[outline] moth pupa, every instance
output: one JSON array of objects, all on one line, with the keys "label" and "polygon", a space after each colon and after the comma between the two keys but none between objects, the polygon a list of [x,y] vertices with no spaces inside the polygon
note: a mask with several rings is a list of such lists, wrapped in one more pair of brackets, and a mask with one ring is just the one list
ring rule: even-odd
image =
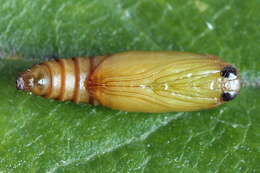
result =
[{"label": "moth pupa", "polygon": [[18,77],[16,83],[17,89],[31,92],[37,95],[62,101],[72,101],[76,103],[82,102],[96,105],[100,104],[115,109],[131,112],[168,112],[193,111],[213,108],[218,106],[233,99],[238,95],[240,88],[240,76],[238,70],[228,63],[215,56],[182,52],[166,51],[157,52],[149,51],[130,51],[106,56],[84,57],[80,57],[68,59],[59,59],[47,61],[36,65],[22,73]]}]

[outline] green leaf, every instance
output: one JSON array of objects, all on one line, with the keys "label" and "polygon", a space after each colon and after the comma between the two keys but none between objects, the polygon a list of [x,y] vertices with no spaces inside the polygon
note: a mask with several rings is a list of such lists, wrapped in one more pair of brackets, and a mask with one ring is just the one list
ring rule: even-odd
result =
[{"label": "green leaf", "polygon": [[[79,0],[75,1],[65,0],[48,0],[44,1],[36,0],[0,0],[0,75],[0,172],[149,172],[195,172],[199,173],[204,172],[260,172],[260,63],[259,0],[196,0],[192,1],[174,0]],[[58,57],[71,57],[85,55],[104,55],[128,50],[174,50],[219,55],[225,60],[235,65],[240,69],[244,85],[239,96],[233,101],[218,108],[211,110],[187,113],[165,113],[159,114],[137,113],[128,113],[109,109],[105,107],[54,101],[35,96],[22,92],[18,92],[15,88],[15,81],[17,74],[34,64],[47,58]]]}]

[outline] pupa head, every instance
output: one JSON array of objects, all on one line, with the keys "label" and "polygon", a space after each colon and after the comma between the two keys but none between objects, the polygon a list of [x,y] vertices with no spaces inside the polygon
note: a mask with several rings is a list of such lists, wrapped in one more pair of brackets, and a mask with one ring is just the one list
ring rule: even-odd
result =
[{"label": "pupa head", "polygon": [[223,77],[223,81],[222,88],[223,92],[221,96],[222,101],[226,102],[229,101],[233,100],[239,93],[241,85],[240,76],[238,70],[234,67],[230,65],[228,65],[224,67],[221,72],[221,76]]}]

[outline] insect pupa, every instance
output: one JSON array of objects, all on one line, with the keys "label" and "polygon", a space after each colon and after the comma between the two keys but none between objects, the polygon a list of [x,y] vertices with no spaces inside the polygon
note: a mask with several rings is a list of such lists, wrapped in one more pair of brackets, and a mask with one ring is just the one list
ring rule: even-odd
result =
[{"label": "insect pupa", "polygon": [[115,109],[131,112],[168,112],[193,111],[213,108],[234,99],[238,95],[240,88],[240,77],[239,72],[235,67],[215,56],[209,55],[203,55],[183,52],[163,51],[159,52],[139,51],[130,51],[107,56],[84,57],[80,57],[68,59],[59,59],[47,61],[36,65],[22,73],[17,77],[16,84],[17,89],[31,92],[37,95],[62,101],[72,101],[76,103],[82,102],[96,105],[100,104]]}]

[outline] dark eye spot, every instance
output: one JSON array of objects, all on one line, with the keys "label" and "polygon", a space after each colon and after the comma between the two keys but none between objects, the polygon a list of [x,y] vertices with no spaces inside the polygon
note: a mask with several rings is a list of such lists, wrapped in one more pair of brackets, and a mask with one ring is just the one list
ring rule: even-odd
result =
[{"label": "dark eye spot", "polygon": [[226,66],[226,68],[225,66],[221,72],[221,76],[227,78],[228,78],[231,73],[234,73],[232,74],[237,75],[237,71],[236,68],[235,68],[231,66]]},{"label": "dark eye spot", "polygon": [[236,96],[236,94],[232,94],[228,92],[224,92],[221,96],[223,101],[229,101],[233,100]]}]

